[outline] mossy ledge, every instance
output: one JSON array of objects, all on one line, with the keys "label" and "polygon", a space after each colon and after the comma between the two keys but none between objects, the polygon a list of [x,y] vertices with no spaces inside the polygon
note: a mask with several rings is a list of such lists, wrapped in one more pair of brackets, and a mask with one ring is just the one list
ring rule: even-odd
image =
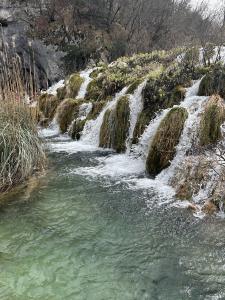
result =
[{"label": "mossy ledge", "polygon": [[221,130],[221,126],[222,124],[225,120],[225,105],[224,101],[220,96],[216,95],[212,96],[211,96],[202,115],[200,123],[200,129],[199,138],[200,146],[206,146],[210,145],[215,144],[222,138]]},{"label": "mossy ledge", "polygon": [[79,114],[79,107],[81,103],[79,100],[77,100],[69,98],[70,99],[66,99],[58,106],[56,114],[57,121],[59,125],[60,129],[61,132],[63,133],[67,132],[69,126],[75,118],[77,118]]},{"label": "mossy ledge", "polygon": [[220,64],[216,65],[210,70],[208,72],[203,78],[200,84],[198,95],[201,96],[210,96],[214,94],[218,94],[219,95],[223,98],[225,98],[225,67]]},{"label": "mossy ledge", "polygon": [[66,85],[67,92],[65,96],[65,91],[64,93],[64,97],[66,96],[68,98],[76,98],[80,89],[81,86],[84,81],[84,79],[77,73],[70,76],[67,84]]},{"label": "mossy ledge", "polygon": [[115,108],[111,110],[107,110],[105,114],[102,126],[100,132],[100,147],[107,148],[112,148],[118,153],[125,152],[126,148],[126,140],[128,135],[129,129],[129,118],[130,114],[129,103],[129,96],[124,96],[119,99],[117,104]]},{"label": "mossy ledge", "polygon": [[178,145],[179,141],[181,135],[183,130],[184,124],[188,116],[187,110],[185,108],[177,107],[170,110],[166,116],[162,121],[152,142],[147,159],[146,164],[146,169],[149,175],[154,176],[158,175],[161,171],[169,166],[176,152],[176,146]]},{"label": "mossy ledge", "polygon": [[148,79],[147,83],[142,93],[143,95],[143,110],[139,117],[134,131],[133,140],[134,144],[138,143],[139,138],[143,133],[146,127],[155,116],[158,111],[162,109],[171,108],[175,105],[180,104],[185,97],[186,89],[184,88],[191,85],[191,75],[185,75],[183,70],[179,69],[174,71],[174,69],[164,73],[158,78],[152,78]]},{"label": "mossy ledge", "polygon": [[60,103],[60,101],[56,96],[45,93],[41,95],[38,100],[38,108],[41,114],[41,123],[46,126],[50,125],[49,124],[53,119],[55,115],[57,108]]}]

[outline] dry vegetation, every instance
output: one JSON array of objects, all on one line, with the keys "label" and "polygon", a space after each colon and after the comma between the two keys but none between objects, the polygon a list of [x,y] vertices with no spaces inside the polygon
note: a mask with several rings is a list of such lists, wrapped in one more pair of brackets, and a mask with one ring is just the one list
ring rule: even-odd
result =
[{"label": "dry vegetation", "polygon": [[0,57],[2,68],[0,74],[0,193],[8,190],[27,179],[36,171],[44,168],[45,162],[45,156],[41,142],[38,136],[36,127],[38,114],[35,107],[29,106],[27,102],[29,99],[34,101],[36,97],[34,78],[34,74],[30,74],[30,78],[24,78],[22,70],[21,61],[17,56],[9,56],[7,45],[4,45],[3,51]]}]

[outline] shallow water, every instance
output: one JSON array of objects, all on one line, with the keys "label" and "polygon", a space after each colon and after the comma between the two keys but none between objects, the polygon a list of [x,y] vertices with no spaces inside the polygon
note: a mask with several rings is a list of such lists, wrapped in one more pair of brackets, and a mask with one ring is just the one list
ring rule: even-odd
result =
[{"label": "shallow water", "polygon": [[[102,152],[90,152],[54,152],[49,154],[51,167],[47,175],[41,178],[39,184],[30,194],[21,192],[13,196],[9,196],[8,202],[0,207],[0,300],[26,300],[30,299],[51,300],[72,299],[81,300],[134,300],[147,299],[151,300],[214,299],[225,299],[225,220],[217,217],[209,217],[197,220],[188,210],[174,207],[170,192],[163,187],[147,178],[138,164],[136,173],[129,167],[130,172],[121,173],[117,167],[121,157],[106,151]],[[117,169],[117,172],[112,172],[111,177],[106,176],[105,167]]]}]

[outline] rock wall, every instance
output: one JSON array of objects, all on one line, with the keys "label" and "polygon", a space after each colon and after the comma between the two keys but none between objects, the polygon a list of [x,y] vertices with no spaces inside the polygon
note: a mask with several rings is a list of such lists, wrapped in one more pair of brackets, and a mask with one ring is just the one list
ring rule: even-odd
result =
[{"label": "rock wall", "polygon": [[35,79],[38,88],[45,89],[53,83],[64,76],[61,64],[61,58],[63,57],[63,53],[58,51],[52,46],[45,46],[40,40],[34,40],[28,36],[29,24],[23,21],[22,9],[23,10],[25,4],[18,5],[9,5],[7,0],[0,4],[0,21],[2,29],[2,33],[0,35],[0,56],[4,50],[4,45],[9,55],[13,55],[18,54],[22,61],[24,72],[28,74],[36,74]]}]

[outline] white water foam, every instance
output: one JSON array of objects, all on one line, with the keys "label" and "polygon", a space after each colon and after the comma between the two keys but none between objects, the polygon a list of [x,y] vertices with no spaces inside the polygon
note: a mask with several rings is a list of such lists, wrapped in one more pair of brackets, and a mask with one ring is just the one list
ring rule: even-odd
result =
[{"label": "white water foam", "polygon": [[156,116],[150,123],[146,128],[142,136],[141,136],[137,145],[133,145],[132,149],[131,150],[132,155],[142,157],[143,160],[146,160],[148,153],[149,148],[154,137],[161,122],[169,111],[171,110],[169,109],[165,109],[157,114]]},{"label": "white water foam", "polygon": [[90,74],[95,70],[93,69],[88,69],[88,70],[80,72],[80,77],[84,80],[81,86],[77,96],[76,98],[79,99],[83,99],[85,96],[87,92],[87,89],[89,84],[92,80],[92,77],[91,79]]},{"label": "white water foam", "polygon": [[59,135],[60,133],[60,131],[59,126],[57,122],[56,118],[56,116],[50,124],[48,128],[39,128],[39,136],[43,138],[51,138]]},{"label": "white water foam", "polygon": [[113,109],[114,107],[117,103],[120,98],[120,97],[125,95],[128,88],[126,87],[124,88],[123,88],[121,92],[117,93],[112,101],[108,102],[99,115],[96,120],[91,120],[87,122],[86,123],[83,130],[82,135],[81,141],[85,143],[93,145],[97,147],[99,146],[99,140],[100,130],[103,122],[104,116],[107,110],[109,109]]},{"label": "white water foam", "polygon": [[65,82],[64,80],[60,80],[60,81],[56,83],[47,89],[46,93],[49,94],[56,96],[57,95],[57,91],[60,87],[61,88],[65,86]]},{"label": "white water foam", "polygon": [[91,145],[85,144],[79,141],[69,141],[71,142],[65,141],[66,142],[59,141],[61,142],[51,143],[50,144],[50,149],[52,152],[59,153],[65,152],[68,154],[72,154],[80,152],[94,152],[100,149],[96,147]]},{"label": "white water foam", "polygon": [[126,142],[127,153],[129,153],[131,148],[134,130],[138,119],[139,114],[140,114],[143,109],[142,92],[145,86],[146,86],[147,80],[144,81],[144,82],[140,84],[136,90],[134,91],[133,95],[130,95],[129,98],[130,116],[130,120],[129,135]]}]

